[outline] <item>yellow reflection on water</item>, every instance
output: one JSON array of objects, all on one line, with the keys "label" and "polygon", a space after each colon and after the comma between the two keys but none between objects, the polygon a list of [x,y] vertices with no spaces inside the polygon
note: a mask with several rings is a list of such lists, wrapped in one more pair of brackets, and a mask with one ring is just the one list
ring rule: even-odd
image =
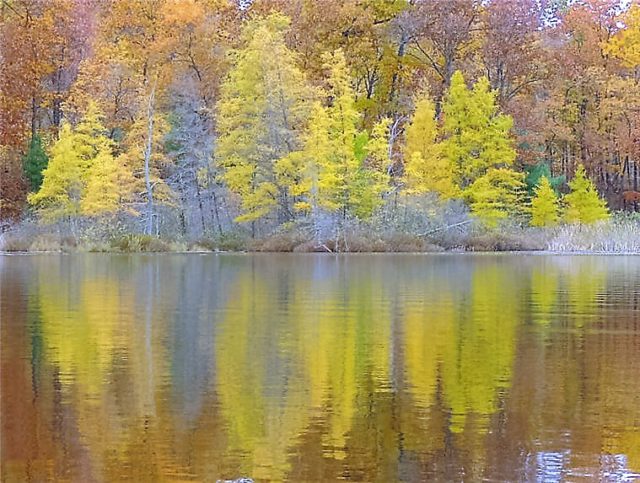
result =
[{"label": "yellow reflection on water", "polygon": [[27,257],[2,268],[2,471],[10,480],[141,481],[252,477],[261,480],[365,480],[491,478],[506,480],[537,477],[548,471],[548,458],[557,458],[562,475],[577,471],[597,477],[607,471],[620,476],[640,469],[640,405],[634,381],[640,380],[640,320],[634,288],[640,279],[640,263],[606,261],[598,258],[552,258],[377,256],[347,257],[290,256],[154,257]]}]

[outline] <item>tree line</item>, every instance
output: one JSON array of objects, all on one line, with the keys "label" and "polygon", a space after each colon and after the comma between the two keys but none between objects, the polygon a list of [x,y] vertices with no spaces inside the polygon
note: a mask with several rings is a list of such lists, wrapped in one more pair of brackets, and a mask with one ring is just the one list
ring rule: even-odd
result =
[{"label": "tree line", "polygon": [[366,220],[383,210],[394,218],[411,202],[431,195],[442,203],[459,199],[480,222],[491,228],[510,218],[536,226],[549,226],[562,221],[588,223],[608,217],[608,207],[637,209],[640,36],[640,5],[610,0],[556,1],[391,0],[387,1],[181,0],[4,0],[0,9],[3,52],[0,68],[2,117],[0,140],[2,219],[17,219],[33,213],[46,222],[126,219],[145,233],[175,232],[192,237],[220,233],[238,226],[262,234],[285,224],[305,219],[318,235],[326,222],[337,227],[350,219]]}]

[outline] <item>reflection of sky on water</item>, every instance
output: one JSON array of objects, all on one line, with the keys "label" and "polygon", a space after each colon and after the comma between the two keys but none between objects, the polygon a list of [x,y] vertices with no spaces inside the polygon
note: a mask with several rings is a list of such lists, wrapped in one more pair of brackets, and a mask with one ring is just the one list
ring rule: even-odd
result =
[{"label": "reflection of sky on water", "polygon": [[220,306],[223,302],[224,288],[221,280],[212,279],[212,267],[197,259],[193,259],[181,266],[177,275],[180,279],[173,319],[172,336],[167,339],[170,345],[173,401],[175,405],[175,413],[181,417],[187,425],[194,423],[202,409],[206,393],[212,389],[215,366],[214,348],[215,344],[215,328],[216,312],[221,310]]},{"label": "reflection of sky on water", "polygon": [[542,483],[553,483],[570,480],[575,478],[611,482],[625,482],[638,481],[640,474],[629,469],[627,456],[623,454],[608,454],[596,455],[599,460],[599,468],[580,469],[571,467],[571,449],[562,451],[555,451],[539,452],[534,455],[535,465],[535,480]]}]

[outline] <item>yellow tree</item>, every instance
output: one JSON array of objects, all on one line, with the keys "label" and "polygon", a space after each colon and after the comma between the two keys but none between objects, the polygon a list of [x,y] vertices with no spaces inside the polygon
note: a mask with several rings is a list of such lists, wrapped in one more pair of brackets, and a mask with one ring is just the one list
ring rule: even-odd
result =
[{"label": "yellow tree", "polygon": [[299,148],[298,129],[307,121],[311,92],[306,84],[304,76],[296,64],[296,55],[285,45],[285,36],[290,20],[282,15],[274,14],[264,18],[256,19],[248,23],[243,32],[244,47],[234,52],[234,64],[221,89],[221,97],[218,107],[218,128],[220,135],[217,146],[217,162],[223,170],[222,178],[232,192],[239,196],[242,214],[236,220],[242,222],[252,222],[278,211],[278,221],[285,221],[291,217],[292,200],[286,186],[279,186],[274,167],[277,161]]},{"label": "yellow tree", "polygon": [[[58,141],[52,147],[49,165],[43,172],[43,181],[39,191],[30,195],[28,199],[31,204],[37,207],[47,221],[55,221],[63,217],[74,217],[82,214],[85,206],[90,214],[97,214],[103,211],[114,211],[118,208],[104,197],[120,196],[122,190],[119,181],[121,170],[114,163],[112,152],[113,143],[105,134],[105,129],[102,123],[102,114],[94,102],[89,104],[87,112],[74,130],[67,122],[63,124]],[[86,195],[90,197],[87,205],[83,200]],[[89,193],[89,186],[97,191]],[[98,188],[105,182],[107,186]],[[91,178],[95,175],[96,179]]]},{"label": "yellow tree", "polygon": [[361,168],[361,175],[358,179],[357,186],[353,194],[357,201],[356,215],[361,218],[368,218],[383,202],[382,196],[389,187],[390,152],[389,133],[391,122],[390,118],[383,118],[373,126],[370,137],[365,133],[367,143],[364,147],[364,163]]},{"label": "yellow tree", "polygon": [[488,227],[495,228],[500,220],[507,218],[511,214],[517,214],[518,208],[521,202],[521,194],[524,188],[524,174],[505,168],[491,168],[485,175],[479,178],[465,191],[465,195],[470,205],[473,214]]},{"label": "yellow tree", "polygon": [[80,211],[80,198],[83,188],[83,160],[77,144],[77,137],[70,125],[65,122],[60,129],[59,138],[54,144],[51,149],[49,164],[43,172],[43,182],[38,191],[27,196],[29,203],[37,208],[45,221],[52,222],[64,217],[78,215]]},{"label": "yellow tree", "polygon": [[320,209],[330,209],[334,207],[326,196],[334,182],[326,169],[326,161],[331,157],[332,147],[329,132],[330,123],[327,109],[317,100],[312,106],[307,129],[302,137],[303,149],[292,153],[278,160],[275,167],[280,184],[287,186],[290,193],[295,199],[294,208],[299,211],[310,212],[315,220]]},{"label": "yellow tree", "polygon": [[488,226],[495,227],[500,219],[506,218],[513,211],[519,201],[519,193],[523,186],[523,175],[508,168],[515,160],[516,154],[510,132],[513,122],[511,117],[500,113],[496,101],[496,92],[490,89],[489,81],[485,78],[479,79],[471,90],[467,88],[462,73],[458,71],[453,74],[450,88],[445,99],[443,109],[444,118],[443,125],[444,138],[443,145],[443,155],[451,168],[455,183],[470,204],[472,212]]},{"label": "yellow tree", "polygon": [[486,173],[490,168],[510,166],[515,160],[516,154],[510,132],[513,122],[510,116],[499,113],[496,101],[496,93],[490,89],[489,81],[483,77],[474,85],[473,89],[468,89],[462,73],[458,71],[452,77],[451,86],[445,98],[443,109],[444,118],[443,125],[443,154],[452,168],[456,183],[463,190]]},{"label": "yellow tree", "polygon": [[542,176],[538,185],[535,189],[534,196],[531,202],[531,213],[532,217],[531,222],[532,226],[540,227],[551,226],[557,223],[559,218],[558,211],[559,207],[558,198],[549,180],[546,176]]},{"label": "yellow tree", "polygon": [[416,99],[415,111],[406,129],[406,140],[404,150],[405,167],[404,180],[406,192],[410,194],[420,194],[431,191],[435,191],[445,198],[454,197],[458,192],[454,184],[452,167],[443,155],[441,143],[437,142],[438,130],[435,111],[435,106],[427,90],[423,90]]},{"label": "yellow tree", "polygon": [[303,174],[300,188],[306,193],[307,203],[311,208],[318,207],[330,212],[338,213],[343,219],[349,214],[364,218],[368,217],[381,202],[381,195],[388,186],[389,143],[388,138],[389,120],[384,119],[375,125],[370,138],[366,131],[360,131],[358,127],[361,117],[355,106],[355,97],[344,53],[340,50],[324,55],[326,68],[329,72],[329,88],[325,95],[332,102],[325,108],[317,102],[313,109],[306,135],[303,149],[294,155]]},{"label": "yellow tree", "polygon": [[[122,173],[121,182],[131,184],[131,201],[138,207],[145,205],[146,219],[145,230],[151,235],[153,224],[153,217],[156,204],[171,204],[173,197],[172,192],[161,175],[162,167],[169,163],[169,159],[166,155],[164,148],[164,139],[169,130],[169,125],[165,115],[154,110],[149,102],[150,112],[141,112],[131,125],[126,134],[121,144],[122,153],[118,157],[117,162],[120,167],[126,167],[127,173]],[[134,208],[133,213],[139,214],[140,210]],[[149,207],[150,201],[153,206]]]},{"label": "yellow tree", "polygon": [[88,170],[86,184],[81,201],[81,208],[83,215],[96,216],[116,213],[122,209],[123,203],[131,200],[134,179],[131,172],[126,165],[122,164],[122,158],[115,158],[110,149],[102,148],[98,152],[91,166]]},{"label": "yellow tree", "polygon": [[356,108],[355,97],[344,53],[338,50],[324,55],[325,66],[329,74],[329,89],[323,94],[331,101],[325,108],[317,101],[313,106],[307,129],[303,137],[303,148],[278,162],[278,172],[291,183],[291,188],[301,199],[296,205],[303,210],[311,210],[313,217],[317,219],[318,209],[337,214],[343,219],[350,215],[367,219],[382,202],[382,195],[389,185],[389,134],[390,120],[385,118],[374,125],[370,133],[357,129],[362,117]]},{"label": "yellow tree", "polygon": [[563,198],[566,204],[564,216],[568,222],[588,224],[608,218],[609,214],[605,201],[599,197],[598,193],[593,183],[587,176],[583,165],[579,165],[576,171],[574,179],[568,184],[572,191]]},{"label": "yellow tree", "polygon": [[628,67],[635,67],[640,65],[640,5],[635,4],[622,16],[621,20],[625,27],[611,38],[605,48],[613,55],[621,59]]},{"label": "yellow tree", "polygon": [[325,67],[329,72],[329,79],[330,89],[328,93],[333,102],[327,107],[328,127],[328,135],[331,145],[330,157],[324,161],[325,191],[325,196],[327,204],[330,208],[341,213],[344,218],[355,206],[356,200],[352,199],[351,192],[360,170],[361,162],[356,155],[356,141],[358,134],[357,124],[359,120],[359,115],[355,106],[355,98],[344,54],[341,49],[324,55]]},{"label": "yellow tree", "polygon": [[107,135],[104,123],[104,115],[95,102],[89,101],[88,109],[75,131],[78,145],[84,154],[83,177],[84,184],[81,199],[80,208],[83,215],[95,216],[107,214],[113,214],[119,211],[123,202],[128,201],[132,195],[133,188],[133,173],[130,166],[115,158],[113,154],[115,143]]}]

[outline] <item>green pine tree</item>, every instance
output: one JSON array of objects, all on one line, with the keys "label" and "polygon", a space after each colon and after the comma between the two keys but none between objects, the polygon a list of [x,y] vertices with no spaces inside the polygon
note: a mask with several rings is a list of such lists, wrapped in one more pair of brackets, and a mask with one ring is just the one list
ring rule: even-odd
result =
[{"label": "green pine tree", "polygon": [[595,187],[592,182],[587,176],[583,165],[579,165],[576,171],[574,179],[568,184],[572,191],[564,197],[566,208],[564,216],[566,221],[574,223],[589,224],[609,218],[609,213],[605,201],[600,198]]},{"label": "green pine tree", "polygon": [[528,195],[532,197],[542,178],[544,177],[548,178],[550,184],[553,189],[558,195],[560,186],[561,186],[565,183],[566,179],[565,175],[552,176],[551,170],[549,164],[544,161],[537,164],[525,167],[526,176],[525,177],[526,188]]},{"label": "green pine tree", "polygon": [[40,135],[35,135],[31,140],[28,152],[24,158],[24,174],[29,183],[31,192],[35,192],[39,190],[43,180],[43,170],[47,167],[49,160],[42,146],[42,141]]}]

